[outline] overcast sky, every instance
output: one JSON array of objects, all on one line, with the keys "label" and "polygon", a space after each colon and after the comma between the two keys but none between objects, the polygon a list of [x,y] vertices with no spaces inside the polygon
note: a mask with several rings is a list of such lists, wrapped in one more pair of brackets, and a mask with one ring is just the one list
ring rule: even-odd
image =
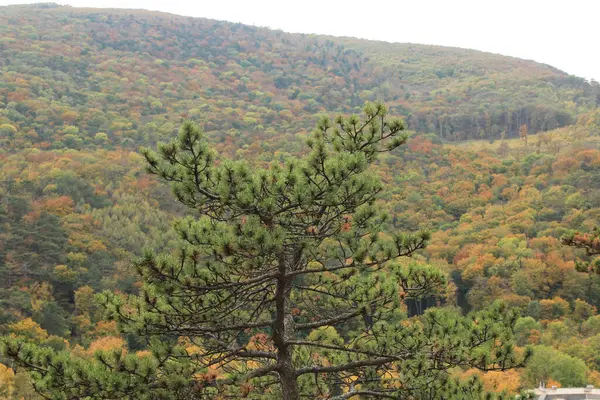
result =
[{"label": "overcast sky", "polygon": [[[463,47],[529,59],[552,65],[573,75],[600,80],[600,0],[594,0],[361,0],[288,0],[76,0],[54,0],[59,3],[75,6],[129,8],[140,8],[163,11],[181,15],[211,18],[268,27],[291,32],[330,34],[396,42],[408,42]],[[0,5],[39,1],[0,0]]]}]

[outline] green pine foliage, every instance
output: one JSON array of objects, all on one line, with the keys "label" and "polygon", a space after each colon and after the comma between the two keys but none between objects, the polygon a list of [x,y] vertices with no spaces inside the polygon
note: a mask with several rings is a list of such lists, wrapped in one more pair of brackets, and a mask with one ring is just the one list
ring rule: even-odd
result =
[{"label": "green pine foliage", "polygon": [[[402,260],[425,246],[429,233],[402,234],[382,232],[386,218],[375,202],[383,187],[371,167],[379,153],[389,152],[407,141],[402,120],[388,117],[385,105],[368,103],[362,117],[322,118],[307,142],[310,150],[306,156],[273,163],[267,168],[251,168],[247,162],[222,159],[209,146],[200,128],[190,121],[183,124],[177,140],[159,146],[158,152],[143,150],[149,172],[172,184],[174,196],[189,209],[189,215],[178,220],[174,227],[182,243],[177,252],[164,254],[146,253],[136,264],[144,286],[139,296],[123,296],[106,291],[101,300],[111,319],[118,321],[121,331],[148,339],[148,352],[143,355],[97,352],[95,360],[27,344],[16,338],[4,342],[3,353],[31,373],[37,391],[52,398],[150,398],[181,399],[245,395],[296,400],[305,397],[348,398],[361,395],[431,399],[479,398],[484,392],[482,385],[460,384],[451,371],[470,367],[483,371],[502,371],[521,366],[530,355],[514,350],[512,332],[517,315],[502,304],[464,316],[457,310],[434,308],[410,319],[404,302],[433,295],[446,284],[446,276],[434,267]],[[221,374],[209,375],[216,366]]]}]

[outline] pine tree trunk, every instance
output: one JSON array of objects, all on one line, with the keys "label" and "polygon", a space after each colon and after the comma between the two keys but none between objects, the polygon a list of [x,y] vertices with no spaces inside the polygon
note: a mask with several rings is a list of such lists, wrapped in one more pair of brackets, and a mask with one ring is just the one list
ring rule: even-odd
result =
[{"label": "pine tree trunk", "polygon": [[287,341],[293,338],[294,330],[294,323],[289,304],[289,300],[291,285],[291,278],[285,276],[287,272],[285,256],[280,254],[279,261],[279,276],[277,282],[277,287],[275,296],[276,308],[276,315],[274,323],[273,336],[273,340],[274,344],[277,349],[277,356],[278,370],[281,388],[284,400],[300,400],[300,395],[298,386],[296,373],[292,361],[292,355]]},{"label": "pine tree trunk", "polygon": [[285,358],[288,360],[286,362],[280,358],[280,362],[281,366],[279,373],[282,391],[284,400],[300,400],[300,395],[296,376],[295,371],[291,362],[291,355],[288,351]]}]

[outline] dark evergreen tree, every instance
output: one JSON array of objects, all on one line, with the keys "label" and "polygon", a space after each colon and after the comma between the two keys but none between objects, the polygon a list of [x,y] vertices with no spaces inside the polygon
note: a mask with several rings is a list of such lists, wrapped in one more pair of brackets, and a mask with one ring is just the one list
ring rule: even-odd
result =
[{"label": "dark evergreen tree", "polygon": [[[257,168],[244,161],[221,160],[206,142],[200,129],[192,122],[183,123],[177,141],[160,145],[158,153],[143,149],[149,172],[172,184],[175,197],[191,211],[175,225],[183,245],[174,255],[148,253],[136,264],[144,283],[142,295],[127,297],[106,293],[102,298],[110,316],[119,322],[123,332],[147,338],[151,355],[99,353],[94,361],[12,340],[5,341],[2,352],[30,371],[38,392],[55,399],[175,399],[249,397],[254,399],[347,398],[457,399],[483,398],[481,385],[473,381],[463,385],[450,374],[455,367],[502,370],[519,366],[528,355],[517,355],[512,348],[512,326],[517,316],[499,303],[488,310],[464,316],[456,309],[430,308],[421,315],[408,318],[403,301],[424,298],[445,286],[445,275],[433,268],[404,260],[426,245],[429,234],[382,233],[386,219],[375,203],[383,186],[372,167],[379,153],[390,151],[406,142],[403,121],[389,117],[383,104],[366,104],[363,117],[322,118],[307,143],[311,151],[305,156],[272,163],[268,169]],[[217,367],[220,375],[210,373]]]}]

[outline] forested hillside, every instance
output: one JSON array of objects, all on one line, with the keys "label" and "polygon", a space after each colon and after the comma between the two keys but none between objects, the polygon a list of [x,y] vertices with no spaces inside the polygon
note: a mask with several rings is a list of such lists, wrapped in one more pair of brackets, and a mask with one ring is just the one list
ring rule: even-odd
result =
[{"label": "forested hillside", "polygon": [[[145,346],[135,335],[119,333],[115,322],[107,321],[94,295],[106,289],[119,294],[137,294],[142,282],[131,262],[147,249],[168,253],[180,242],[171,227],[175,218],[186,213],[163,183],[146,173],[139,147],[173,139],[183,120],[192,119],[204,125],[209,141],[219,153],[260,166],[306,153],[303,143],[318,114],[355,113],[366,100],[385,100],[392,115],[404,116],[411,134],[407,144],[381,156],[374,170],[386,185],[380,203],[390,216],[387,231],[433,232],[427,248],[412,256],[414,262],[434,266],[448,278],[448,284],[430,297],[407,300],[402,307],[413,318],[436,306],[463,312],[479,311],[500,299],[520,310],[515,333],[517,354],[532,345],[535,354],[525,368],[498,373],[459,369],[451,371],[456,378],[479,375],[488,390],[514,393],[537,385],[540,380],[564,386],[600,384],[600,315],[600,280],[585,250],[563,245],[560,239],[576,232],[592,232],[600,216],[600,89],[598,85],[533,62],[468,50],[291,34],[235,24],[142,11],[80,9],[47,5],[0,7],[0,276],[0,333],[91,359],[97,349],[144,354]],[[0,398],[37,399],[24,372],[14,372],[0,364]],[[228,371],[212,368],[205,374],[212,379],[225,378]]]},{"label": "forested hillside", "polygon": [[204,121],[206,131],[225,142],[235,140],[237,148],[259,139],[269,150],[280,145],[288,136],[311,128],[314,113],[327,112],[353,112],[367,100],[384,100],[394,113],[406,118],[411,130],[436,134],[445,139],[489,138],[516,137],[523,123],[533,133],[573,124],[579,114],[587,112],[600,102],[600,87],[547,66],[528,61],[469,50],[417,45],[393,44],[307,35],[297,35],[237,24],[142,11],[81,9],[47,5],[0,7],[0,99],[3,108],[0,123],[4,140],[10,140],[10,147],[71,148],[118,146],[131,147],[170,136],[183,119],[191,118]]}]

